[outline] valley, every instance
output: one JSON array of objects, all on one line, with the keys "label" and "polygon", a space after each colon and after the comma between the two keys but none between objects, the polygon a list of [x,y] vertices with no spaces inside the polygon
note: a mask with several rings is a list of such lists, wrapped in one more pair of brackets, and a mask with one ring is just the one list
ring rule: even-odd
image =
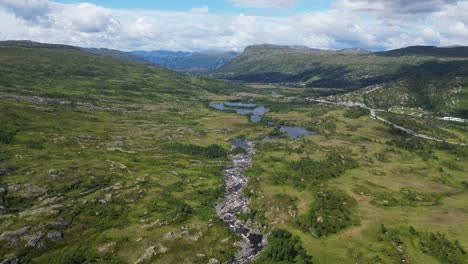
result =
[{"label": "valley", "polygon": [[[468,259],[465,250],[468,245],[468,150],[466,146],[468,123],[442,120],[443,114],[465,113],[465,59],[449,57],[441,58],[456,65],[453,72],[440,73],[442,61],[436,63],[434,78],[440,80],[417,89],[403,85],[426,77],[430,67],[417,74],[413,68],[408,77],[393,79],[387,83],[363,87],[342,85],[321,86],[316,80],[310,80],[311,87],[294,87],[271,82],[242,83],[219,81],[211,78],[188,76],[142,62],[127,61],[89,53],[70,46],[38,45],[14,44],[0,48],[0,259],[20,263],[412,263],[465,263]],[[365,69],[356,69],[350,80],[365,71],[372,75],[377,71],[398,71],[387,65],[425,63],[433,58],[392,57],[383,61],[366,53],[358,55],[331,55],[332,63],[354,64],[357,56],[364,56],[360,65],[370,65]],[[441,98],[455,98],[450,106],[403,99],[398,97],[426,95],[427,90],[440,91],[441,87],[449,87],[448,92],[429,94],[425,102],[437,102]],[[236,60],[212,74],[234,70]],[[253,70],[244,65],[239,67],[247,72]]]}]

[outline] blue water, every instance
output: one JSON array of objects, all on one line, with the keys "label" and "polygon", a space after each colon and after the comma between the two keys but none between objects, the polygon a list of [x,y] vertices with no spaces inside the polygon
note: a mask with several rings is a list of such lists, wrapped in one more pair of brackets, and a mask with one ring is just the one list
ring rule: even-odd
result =
[{"label": "blue water", "polygon": [[233,146],[242,148],[247,149],[250,147],[245,140],[241,139],[237,139],[232,142],[232,144]]},{"label": "blue water", "polygon": [[[253,122],[260,122],[264,114],[270,111],[270,109],[266,108],[263,106],[258,106],[255,104],[249,104],[238,102],[223,102],[225,103],[211,104],[210,106],[218,110],[234,110],[238,114],[251,115],[250,120]],[[254,109],[240,108],[235,108],[237,107],[245,107],[252,108]]]},{"label": "blue water", "polygon": [[318,134],[314,131],[311,131],[306,129],[302,127],[296,126],[281,126],[280,130],[283,131],[287,132],[289,138],[298,138],[310,135],[313,135]]},{"label": "blue water", "polygon": [[255,104],[251,104],[239,102],[224,102],[224,105],[228,106],[239,107],[246,107],[250,108],[258,106]]}]

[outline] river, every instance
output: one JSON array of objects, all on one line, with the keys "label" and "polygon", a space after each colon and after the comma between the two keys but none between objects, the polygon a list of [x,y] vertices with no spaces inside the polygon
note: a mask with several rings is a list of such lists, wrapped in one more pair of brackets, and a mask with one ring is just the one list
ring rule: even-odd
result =
[{"label": "river", "polygon": [[252,162],[252,157],[255,153],[253,149],[255,142],[251,141],[236,140],[232,145],[234,147],[241,147],[246,150],[246,154],[231,155],[232,165],[224,169],[224,176],[226,188],[226,193],[222,203],[216,206],[216,211],[219,218],[233,231],[241,235],[242,239],[242,248],[236,253],[234,257],[224,263],[231,264],[240,264],[247,263],[258,255],[266,244],[266,236],[260,231],[253,228],[256,226],[261,226],[249,220],[245,221],[238,220],[236,215],[240,213],[251,213],[249,208],[250,200],[244,196],[243,191],[248,183],[248,179],[244,174],[245,170],[251,166]]}]

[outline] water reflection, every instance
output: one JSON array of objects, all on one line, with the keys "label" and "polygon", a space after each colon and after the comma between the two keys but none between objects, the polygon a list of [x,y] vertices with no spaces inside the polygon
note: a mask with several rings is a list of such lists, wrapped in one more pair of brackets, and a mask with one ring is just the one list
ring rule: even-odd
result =
[{"label": "water reflection", "polygon": [[252,104],[237,102],[225,102],[223,103],[211,104],[210,106],[218,110],[222,110],[224,111],[229,110],[233,110],[238,114],[240,114],[251,115],[250,121],[254,122],[260,122],[264,114],[270,111],[271,110],[263,106],[257,106],[256,104]]}]

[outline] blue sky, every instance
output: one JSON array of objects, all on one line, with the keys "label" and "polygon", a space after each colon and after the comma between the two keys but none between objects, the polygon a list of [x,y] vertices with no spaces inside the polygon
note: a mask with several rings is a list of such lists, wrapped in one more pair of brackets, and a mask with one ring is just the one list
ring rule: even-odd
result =
[{"label": "blue sky", "polygon": [[[99,1],[88,0],[88,2],[111,8],[126,9],[155,9],[165,11],[186,11],[198,7],[207,6],[211,12],[220,13],[248,13],[265,14],[284,15],[303,12],[326,10],[331,8],[332,2],[331,0],[297,0],[295,5],[293,7],[280,9],[276,8],[250,8],[235,6],[224,1],[220,0],[158,0],[154,1],[148,0],[135,1],[117,0],[97,0]],[[56,2],[67,3],[76,3],[76,0],[59,0]]]},{"label": "blue sky", "polygon": [[102,0],[0,0],[0,40],[15,39],[26,39],[42,42],[66,44],[87,47],[110,48],[124,50],[182,50],[187,51],[210,50],[229,50],[242,51],[246,46],[265,43],[283,45],[299,45],[324,49],[338,49],[358,47],[374,50],[385,50],[414,45],[468,45],[468,0],[266,0],[146,0],[142,1]]}]

